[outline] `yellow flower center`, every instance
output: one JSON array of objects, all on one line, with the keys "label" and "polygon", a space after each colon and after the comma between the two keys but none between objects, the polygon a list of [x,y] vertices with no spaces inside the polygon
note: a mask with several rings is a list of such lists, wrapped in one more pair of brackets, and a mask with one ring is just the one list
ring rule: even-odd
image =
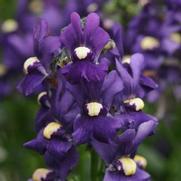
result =
[{"label": "yellow flower center", "polygon": [[92,102],[87,104],[88,115],[91,116],[98,116],[100,112],[103,107],[102,104],[96,102]]},{"label": "yellow flower center", "polygon": [[5,21],[4,22],[1,27],[1,30],[6,33],[10,33],[16,31],[18,28],[18,23],[13,19],[8,19]]},{"label": "yellow flower center", "polygon": [[173,33],[170,35],[170,39],[174,42],[178,44],[181,44],[181,35],[178,33]]},{"label": "yellow flower center", "polygon": [[6,74],[7,70],[6,66],[2,64],[0,64],[0,76],[2,76]]},{"label": "yellow flower center", "polygon": [[43,11],[43,4],[42,0],[32,0],[29,5],[29,10],[32,12],[36,14],[41,14]]},{"label": "yellow flower center", "polygon": [[134,104],[136,111],[142,110],[144,107],[144,101],[140,98],[133,98],[131,99],[125,100],[124,103],[129,104],[131,106],[133,106]]},{"label": "yellow flower center", "polygon": [[56,122],[52,122],[50,123],[44,128],[43,132],[43,136],[48,139],[51,139],[51,137],[53,134],[54,133],[58,131],[62,126],[60,123]]},{"label": "yellow flower center", "polygon": [[131,176],[135,174],[136,172],[137,165],[136,164],[134,160],[128,157],[123,157],[118,160],[121,162],[124,173],[126,176]]},{"label": "yellow flower center", "polygon": [[25,74],[28,74],[28,68],[29,66],[33,66],[34,63],[39,62],[39,59],[36,57],[31,57],[27,59],[24,63],[24,70]]},{"label": "yellow flower center", "polygon": [[78,47],[74,50],[75,52],[75,53],[80,60],[85,59],[87,57],[88,53],[92,52],[91,51],[89,48],[85,47]]},{"label": "yellow flower center", "polygon": [[47,176],[51,171],[47,169],[43,168],[40,168],[36,170],[35,171],[32,176],[32,180],[35,181],[42,181],[42,179],[46,179]]},{"label": "yellow flower center", "polygon": [[134,160],[135,162],[143,168],[146,168],[147,164],[147,160],[142,156],[138,155],[135,155]]},{"label": "yellow flower center", "polygon": [[151,50],[155,48],[158,48],[160,44],[158,40],[158,39],[155,38],[151,36],[147,36],[143,38],[141,42],[141,48],[144,50]]},{"label": "yellow flower center", "polygon": [[87,8],[87,10],[90,14],[90,12],[94,12],[98,9],[98,5],[95,3],[91,3]]}]

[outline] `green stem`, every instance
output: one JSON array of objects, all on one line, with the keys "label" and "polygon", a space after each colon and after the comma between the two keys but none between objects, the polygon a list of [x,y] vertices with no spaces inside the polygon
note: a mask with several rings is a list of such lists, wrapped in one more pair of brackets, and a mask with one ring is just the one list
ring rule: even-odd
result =
[{"label": "green stem", "polygon": [[98,179],[97,179],[99,174],[98,171],[99,163],[98,165],[99,159],[99,158],[94,150],[91,150],[91,181],[98,181]]}]

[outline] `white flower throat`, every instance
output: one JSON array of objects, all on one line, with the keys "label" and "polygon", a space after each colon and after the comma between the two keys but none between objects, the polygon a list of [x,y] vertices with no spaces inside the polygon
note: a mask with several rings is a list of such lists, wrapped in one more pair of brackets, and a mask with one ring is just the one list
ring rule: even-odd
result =
[{"label": "white flower throat", "polygon": [[131,62],[131,56],[129,55],[125,55],[124,57],[123,55],[122,63],[125,64],[130,64]]},{"label": "white flower throat", "polygon": [[118,160],[121,162],[123,171],[125,172],[123,173],[127,176],[131,176],[135,174],[136,172],[137,167],[136,162],[132,159],[128,157],[123,157]]},{"label": "white flower throat", "polygon": [[89,48],[85,47],[81,46],[83,47],[78,47],[74,50],[76,55],[78,58],[79,59],[81,60],[86,58],[91,51]]},{"label": "white flower throat", "polygon": [[92,102],[87,104],[88,115],[91,116],[98,116],[100,112],[103,107],[102,104],[101,104],[97,102]]},{"label": "white flower throat", "polygon": [[52,122],[50,123],[44,128],[43,132],[43,136],[47,139],[51,139],[51,136],[61,128],[62,126],[60,123],[56,122]]},{"label": "white flower throat", "polygon": [[144,107],[144,101],[140,98],[139,97],[130,99],[124,101],[124,103],[129,104],[131,106],[133,106],[134,104],[136,111],[139,111],[143,109]]}]

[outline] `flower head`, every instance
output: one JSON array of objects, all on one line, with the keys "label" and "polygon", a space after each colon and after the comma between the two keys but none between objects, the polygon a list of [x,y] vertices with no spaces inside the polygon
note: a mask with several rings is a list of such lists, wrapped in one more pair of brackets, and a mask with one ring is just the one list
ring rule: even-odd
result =
[{"label": "flower head", "polygon": [[[66,27],[61,34],[60,38],[63,45],[67,50],[68,52],[68,56],[71,59],[72,63],[71,63],[65,67],[64,71],[67,76],[72,80],[75,82],[78,79],[83,78],[87,80],[95,80],[103,78],[105,74],[106,68],[105,64],[101,64],[99,60],[99,57],[101,52],[105,45],[109,40],[109,35],[99,26],[100,22],[99,17],[97,14],[93,13],[89,14],[86,18],[86,19],[81,21],[80,16],[76,13],[72,13],[71,18],[71,24]],[[99,41],[96,40],[99,38]]]}]

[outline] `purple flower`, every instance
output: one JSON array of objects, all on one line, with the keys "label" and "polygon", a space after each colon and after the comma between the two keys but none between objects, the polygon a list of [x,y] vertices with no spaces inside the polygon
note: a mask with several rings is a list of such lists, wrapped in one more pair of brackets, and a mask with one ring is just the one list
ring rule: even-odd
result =
[{"label": "purple flower", "polygon": [[116,180],[126,180],[124,181],[131,180],[139,180],[141,181],[150,180],[150,175],[146,172],[143,170],[146,166],[146,160],[142,157],[137,155],[133,155],[131,156],[129,152],[132,149],[129,147],[129,143],[133,138],[135,134],[135,133],[133,129],[129,129],[126,131],[121,135],[119,137],[117,144],[113,143],[107,143],[94,140],[93,139],[92,144],[95,149],[102,159],[106,162],[107,168],[105,172],[104,180],[106,181],[111,180],[115,181]]},{"label": "purple flower", "polygon": [[155,90],[153,89],[157,88],[157,84],[151,79],[142,75],[142,71],[144,67],[144,59],[143,55],[136,53],[138,54],[133,54],[132,56],[122,60],[122,64],[118,61],[116,61],[117,70],[120,77],[123,82],[124,86],[124,88],[122,92],[121,91],[116,101],[119,107],[121,103],[122,105],[122,110],[126,109],[132,109],[135,111],[139,111],[143,109],[144,107],[144,103],[142,99],[150,90]]},{"label": "purple flower", "polygon": [[[105,75],[107,68],[105,64],[103,63],[99,63],[98,59],[101,52],[105,45],[109,40],[109,35],[99,26],[100,22],[98,15],[94,13],[89,14],[86,19],[84,24],[83,20],[82,23],[78,13],[72,13],[71,18],[71,24],[66,27],[61,34],[60,38],[64,48],[68,51],[68,55],[70,58],[72,62],[66,66],[63,70],[64,74],[66,74],[70,80],[74,81],[75,83],[78,79],[82,78],[88,80],[86,81],[94,80],[98,80],[102,79]],[[99,39],[98,43],[97,39]]]},{"label": "purple flower", "polygon": [[[16,15],[14,19],[8,19],[3,22],[0,28],[1,29],[0,40],[0,45],[3,50],[3,63],[9,71],[10,76],[8,72],[9,81],[7,80],[4,85],[5,87],[9,86],[12,91],[14,86],[15,88],[14,82],[11,86],[11,80],[15,81],[17,77],[20,73],[22,69],[24,61],[30,57],[34,56],[33,47],[33,37],[32,32],[35,22],[41,17],[49,22],[51,31],[55,33],[59,31],[62,26],[63,21],[61,21],[62,15],[60,12],[59,0],[46,0],[44,1],[40,0],[36,1],[34,0],[30,1],[24,0],[19,0],[17,8]],[[54,37],[48,37],[41,45],[41,51],[45,51],[48,41],[52,43],[51,49],[44,58],[50,54],[52,49],[56,46]],[[5,81],[1,81],[2,85]],[[8,95],[8,90],[7,93]]]},{"label": "purple flower", "polygon": [[[26,34],[22,35],[17,33],[18,34],[5,35],[3,38],[3,43],[2,41],[3,47],[3,57],[4,65],[13,71],[16,71],[21,69],[24,59],[29,57],[33,55],[33,43],[31,34]],[[26,46],[23,45],[27,44],[26,45]]]},{"label": "purple flower", "polygon": [[64,129],[63,130],[63,125],[59,122],[49,122],[51,123],[47,124],[45,128],[41,130],[40,131],[36,139],[33,140],[26,143],[25,146],[31,149],[35,150],[41,154],[43,154],[46,162],[49,167],[50,168],[54,170],[59,177],[60,178],[64,180],[68,173],[76,164],[78,160],[78,155],[71,141],[71,137],[68,133],[67,135]]},{"label": "purple flower", "polygon": [[150,181],[151,179],[149,174],[141,169],[137,168],[136,173],[132,176],[127,177],[123,174],[118,172],[114,172],[107,170],[105,175],[104,177],[104,181],[120,181],[118,180],[127,181],[139,181],[137,180],[142,181]]},{"label": "purple flower", "polygon": [[[125,53],[125,57],[123,57],[123,60],[127,58],[130,54],[134,53],[139,52],[143,54],[145,59],[144,74],[155,79],[161,87],[154,91],[152,98],[152,93],[148,96],[148,100],[152,102],[158,99],[160,95],[170,83],[173,83],[173,79],[175,85],[180,84],[179,74],[180,70],[179,66],[177,66],[179,61],[180,41],[180,34],[179,36],[180,28],[180,22],[181,18],[179,11],[170,6],[172,8],[167,8],[164,3],[163,8],[155,2],[150,2],[144,6],[140,14],[133,18],[129,24],[127,32],[125,34],[124,45]],[[161,86],[165,84],[167,86]]]},{"label": "purple flower", "polygon": [[42,20],[37,26],[34,31],[34,36],[35,52],[36,56],[28,58],[25,62],[24,65],[24,71],[26,75],[24,79],[22,80],[18,86],[19,91],[25,94],[25,95],[29,95],[33,93],[35,91],[39,91],[42,89],[43,85],[48,78],[52,81],[51,74],[51,69],[50,71],[51,65],[51,60],[53,60],[59,52],[60,46],[59,38],[54,36],[49,36],[48,26],[46,22]]},{"label": "purple flower", "polygon": [[[145,162],[142,160],[134,160],[136,151],[139,144],[148,136],[152,133],[156,126],[155,121],[149,116],[137,113],[133,113],[132,115],[128,115],[127,119],[124,115],[117,116],[122,120],[122,124],[120,124],[122,134],[119,135],[113,139],[107,142],[103,141],[98,141],[93,138],[91,143],[95,150],[106,163],[107,167],[105,175],[104,180],[130,180],[128,179],[137,180],[150,180],[150,175],[142,170],[145,166]],[[138,122],[142,119],[142,123]]]},{"label": "purple flower", "polygon": [[19,2],[17,12],[17,16],[18,22],[20,22],[22,27],[26,30],[28,30],[32,31],[32,27],[33,27],[37,19],[40,18],[45,19],[49,24],[50,28],[52,32],[57,33],[59,32],[60,27],[62,27],[63,17],[62,13],[61,12],[61,8],[60,4],[58,0],[34,0],[30,1],[26,0],[19,0]]},{"label": "purple flower", "polygon": [[35,56],[28,59],[24,64],[25,77],[18,87],[26,95],[39,92],[38,99],[40,106],[36,119],[36,130],[38,134],[36,138],[26,143],[25,146],[38,152],[43,155],[50,172],[45,171],[42,179],[55,179],[66,180],[68,173],[76,166],[78,159],[78,155],[76,149],[79,145],[84,144],[88,145],[98,153],[101,158],[105,161],[106,167],[104,181],[117,180],[141,180],[143,181],[150,180],[150,175],[143,170],[146,165],[146,160],[142,157],[136,155],[138,147],[147,137],[153,134],[158,123],[156,118],[143,112],[144,104],[143,98],[147,96],[149,92],[157,88],[157,84],[151,79],[143,75],[143,72],[145,64],[143,55],[138,53],[134,54],[126,59],[122,56],[121,29],[118,24],[114,24],[109,30],[110,37],[99,25],[100,21],[98,15],[94,13],[89,14],[85,19],[81,20],[77,13],[71,14],[71,23],[61,31],[60,38],[49,35],[48,27],[46,22],[42,21],[36,27],[34,33],[34,44]]},{"label": "purple flower", "polygon": [[67,4],[67,8],[66,11],[71,12],[75,11],[79,13],[82,17],[86,16],[89,13],[96,12],[100,12],[100,11],[104,5],[107,1],[107,0],[80,0],[76,1],[72,0],[68,0]]},{"label": "purple flower", "polygon": [[[71,91],[77,102],[77,106],[79,106],[80,112],[75,118],[73,128],[74,132],[73,133],[73,138],[76,143],[81,144],[89,141],[93,138],[100,140],[107,140],[114,136],[116,132],[116,121],[113,116],[109,113],[114,96],[122,89],[122,82],[118,81],[116,72],[112,71],[106,76],[104,81],[100,82],[82,82],[82,84],[78,86],[69,87]],[[108,88],[112,87],[112,89]]]}]

